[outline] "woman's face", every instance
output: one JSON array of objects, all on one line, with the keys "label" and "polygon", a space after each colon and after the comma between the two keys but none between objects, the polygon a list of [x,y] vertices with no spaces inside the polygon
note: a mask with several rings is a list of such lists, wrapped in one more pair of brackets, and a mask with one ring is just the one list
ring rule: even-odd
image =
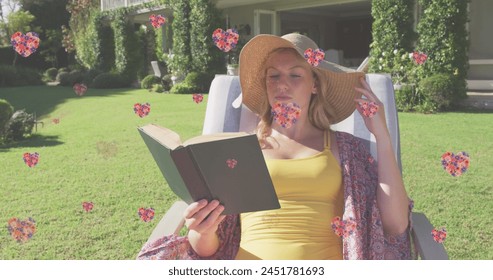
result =
[{"label": "woman's face", "polygon": [[272,107],[276,102],[287,103],[296,103],[302,110],[307,111],[312,94],[316,89],[314,76],[310,65],[306,62],[293,50],[281,50],[271,54],[266,63],[266,86],[269,103]]}]

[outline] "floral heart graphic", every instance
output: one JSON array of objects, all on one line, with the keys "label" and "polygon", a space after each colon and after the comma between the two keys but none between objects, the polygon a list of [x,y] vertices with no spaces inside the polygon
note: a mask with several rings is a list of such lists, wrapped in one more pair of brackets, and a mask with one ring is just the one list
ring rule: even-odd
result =
[{"label": "floral heart graphic", "polygon": [[82,205],[83,209],[87,212],[89,212],[93,209],[94,205],[93,202],[83,202]]},{"label": "floral heart graphic", "polygon": [[322,49],[318,49],[314,50],[310,48],[309,48],[304,51],[304,56],[308,63],[312,65],[313,66],[318,66],[319,63],[324,59],[325,55],[324,51]]},{"label": "floral heart graphic", "polygon": [[198,104],[199,102],[200,104],[203,100],[203,95],[201,94],[193,94],[193,101]]},{"label": "floral heart graphic", "polygon": [[442,227],[440,230],[434,229],[433,229],[431,233],[435,242],[439,243],[443,243],[445,240],[447,236],[447,234],[446,229]]},{"label": "floral heart graphic", "polygon": [[300,115],[301,111],[300,106],[295,103],[291,103],[285,104],[277,101],[271,109],[271,115],[273,116],[273,120],[277,122],[280,125],[285,128],[290,128],[294,124],[295,124]]},{"label": "floral heart graphic", "polygon": [[466,172],[470,164],[470,162],[469,155],[465,152],[462,151],[454,155],[454,153],[449,152],[445,152],[441,157],[441,162],[444,169],[451,175],[455,177],[458,176],[462,175],[462,173]]},{"label": "floral heart graphic", "polygon": [[144,222],[148,222],[152,220],[154,218],[155,212],[153,208],[141,208],[143,207],[139,208],[138,213],[140,217],[140,219],[144,221]]},{"label": "floral heart graphic", "polygon": [[236,47],[237,43],[238,43],[239,35],[235,29],[227,29],[225,32],[223,29],[219,28],[214,31],[212,36],[214,43],[220,50],[224,52],[228,52]]},{"label": "floral heart graphic", "polygon": [[152,14],[151,16],[150,14],[149,20],[154,28],[158,28],[165,24],[166,22],[166,18],[164,16],[160,15],[158,15]]},{"label": "floral heart graphic", "polygon": [[346,237],[353,233],[356,229],[356,223],[353,218],[349,218],[349,220],[343,220],[338,216],[337,216],[332,219],[331,226],[337,236],[341,237],[342,236]]},{"label": "floral heart graphic", "polygon": [[80,96],[84,95],[87,90],[87,86],[85,84],[81,84],[78,83],[74,84],[73,89],[78,96]]},{"label": "floral heart graphic", "polygon": [[23,154],[23,159],[24,161],[29,167],[33,167],[37,165],[39,161],[39,155],[37,152],[33,153],[27,153],[27,152]]},{"label": "floral heart graphic", "polygon": [[19,242],[24,242],[31,238],[33,238],[32,237],[36,231],[36,227],[35,222],[32,218],[29,217],[29,218],[25,220],[21,220],[17,218],[12,218],[8,220],[8,230],[12,237]]},{"label": "floral heart graphic", "polygon": [[150,111],[150,104],[148,103],[140,104],[142,103],[137,103],[135,104],[134,105],[134,112],[141,118],[142,118],[148,115]]},{"label": "floral heart graphic", "polygon": [[237,160],[233,159],[230,159],[226,160],[226,162],[229,168],[234,169],[237,164]]},{"label": "floral heart graphic", "polygon": [[36,51],[39,45],[40,40],[38,34],[34,32],[29,32],[24,35],[22,32],[15,32],[11,37],[11,44],[16,52],[22,56],[24,57],[28,57],[29,56]]},{"label": "floral heart graphic", "polygon": [[60,118],[54,118],[51,120],[53,124],[59,124],[60,120]]},{"label": "floral heart graphic", "polygon": [[379,106],[377,103],[371,101],[371,102],[366,101],[364,102],[359,102],[358,104],[361,110],[363,115],[367,117],[371,118],[378,112]]},{"label": "floral heart graphic", "polygon": [[412,57],[415,63],[419,65],[422,65],[427,59],[428,58],[426,54],[419,52],[416,51],[412,53]]}]

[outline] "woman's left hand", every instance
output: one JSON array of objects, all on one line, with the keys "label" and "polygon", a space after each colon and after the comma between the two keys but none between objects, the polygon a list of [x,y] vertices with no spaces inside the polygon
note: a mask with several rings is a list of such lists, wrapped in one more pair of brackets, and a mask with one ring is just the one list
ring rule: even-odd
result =
[{"label": "woman's left hand", "polygon": [[[385,112],[383,104],[373,92],[363,76],[360,80],[362,87],[355,87],[355,90],[363,94],[364,98],[359,98],[355,99],[356,104],[356,108],[363,118],[366,126],[371,133],[377,138],[388,136],[388,130],[385,117]],[[359,104],[365,102],[372,102],[378,106],[376,113],[370,117],[365,115],[363,112],[364,111]]]}]

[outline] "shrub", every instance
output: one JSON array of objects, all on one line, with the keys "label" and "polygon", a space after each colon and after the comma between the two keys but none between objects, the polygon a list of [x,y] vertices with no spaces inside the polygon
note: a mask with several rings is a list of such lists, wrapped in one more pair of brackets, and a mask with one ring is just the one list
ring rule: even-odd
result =
[{"label": "shrub", "polygon": [[40,73],[36,70],[19,66],[4,65],[0,65],[0,87],[19,86],[35,85],[39,85],[43,84]]},{"label": "shrub", "polygon": [[69,78],[68,77],[70,76],[69,72],[59,72],[56,77],[56,81],[60,82],[60,85],[62,80],[65,82],[63,83],[67,83],[67,82]]},{"label": "shrub", "polygon": [[152,88],[154,84],[160,84],[161,79],[158,77],[154,75],[147,75],[141,82],[141,88],[146,89],[150,89]]},{"label": "shrub", "polygon": [[102,73],[94,78],[92,85],[93,88],[107,89],[110,88],[120,88],[127,87],[130,85],[130,81],[122,75],[114,73]]},{"label": "shrub", "polygon": [[412,86],[407,85],[395,91],[395,96],[396,106],[399,111],[403,111],[405,112],[412,111],[414,106],[414,91],[412,87]]},{"label": "shrub", "polygon": [[63,67],[59,69],[58,72],[58,73],[65,72],[70,72],[70,69],[66,67]]},{"label": "shrub", "polygon": [[85,73],[83,81],[82,81],[85,85],[93,87],[92,86],[92,84],[95,78],[99,75],[103,73],[102,71],[95,69],[90,69]]},{"label": "shrub", "polygon": [[58,73],[58,70],[55,68],[50,68],[45,71],[45,77],[46,77],[51,81],[55,81]]},{"label": "shrub", "polygon": [[151,91],[158,93],[163,93],[164,91],[163,86],[160,84],[154,84],[151,89]]},{"label": "shrub", "polygon": [[194,93],[196,92],[195,87],[187,83],[183,82],[175,85],[171,88],[170,93],[177,94],[187,94]]},{"label": "shrub", "polygon": [[[59,81],[61,86],[68,86],[72,87],[75,83],[82,83],[85,78],[85,74],[82,71],[78,70],[74,70],[69,73],[59,75]],[[61,72],[64,73],[66,72]]]},{"label": "shrub", "polygon": [[3,137],[4,139],[6,129],[6,125],[10,119],[13,113],[13,108],[9,102],[3,99],[0,99],[0,142],[2,142]]},{"label": "shrub", "polygon": [[453,75],[445,74],[436,74],[429,77],[422,79],[419,84],[419,90],[425,101],[426,101],[436,108],[438,111],[449,109],[456,95],[457,86],[456,85],[456,79]]},{"label": "shrub", "polygon": [[23,139],[26,135],[30,135],[34,126],[34,118],[33,114],[29,114],[24,110],[19,110],[14,113],[8,122],[6,126],[6,140],[12,140],[17,141]]},{"label": "shrub", "polygon": [[195,89],[195,92],[208,92],[211,83],[214,78],[214,74],[211,74],[203,72],[190,72],[186,77],[183,83],[187,83]]},{"label": "shrub", "polygon": [[172,87],[172,81],[171,79],[172,75],[170,74],[166,74],[168,75],[163,76],[161,80],[161,84],[162,84],[164,92],[165,91],[170,91]]}]

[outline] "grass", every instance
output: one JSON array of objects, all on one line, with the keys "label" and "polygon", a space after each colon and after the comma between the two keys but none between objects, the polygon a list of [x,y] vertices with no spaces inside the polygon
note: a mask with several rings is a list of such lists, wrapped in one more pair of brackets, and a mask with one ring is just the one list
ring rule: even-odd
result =
[{"label": "grass", "polygon": [[[41,87],[0,88],[0,98],[7,99],[16,109],[25,108],[30,112],[35,111],[44,124],[32,138],[14,145],[0,147],[0,224],[5,225],[0,227],[0,259],[133,259],[171,203],[176,199],[167,188],[162,176],[135,127],[152,122],[175,129],[185,139],[201,133],[207,96],[203,103],[195,104],[190,95],[171,95],[150,93],[144,90],[90,90],[82,97],[77,97],[71,88],[39,86]],[[428,115],[400,113],[401,143],[404,180],[410,196],[414,199],[416,211],[425,213],[435,227],[447,227],[448,237],[444,244],[451,259],[493,259],[493,226],[490,221],[493,214],[493,169],[493,131],[491,127],[493,113],[459,112]],[[472,159],[470,169],[457,179],[449,175],[441,168],[440,157],[444,151],[467,151]],[[35,218],[38,230],[32,239],[23,244],[14,241],[5,228],[10,217]],[[135,102],[148,102],[152,105],[150,115],[141,119],[132,112]],[[137,214],[138,207],[153,207],[156,211],[156,218],[148,223],[141,221]],[[31,169],[21,160],[24,152],[38,152],[40,156],[39,164]],[[87,213],[83,212],[82,201],[94,201],[94,211]],[[60,118],[60,124],[51,123],[52,118]]]}]

